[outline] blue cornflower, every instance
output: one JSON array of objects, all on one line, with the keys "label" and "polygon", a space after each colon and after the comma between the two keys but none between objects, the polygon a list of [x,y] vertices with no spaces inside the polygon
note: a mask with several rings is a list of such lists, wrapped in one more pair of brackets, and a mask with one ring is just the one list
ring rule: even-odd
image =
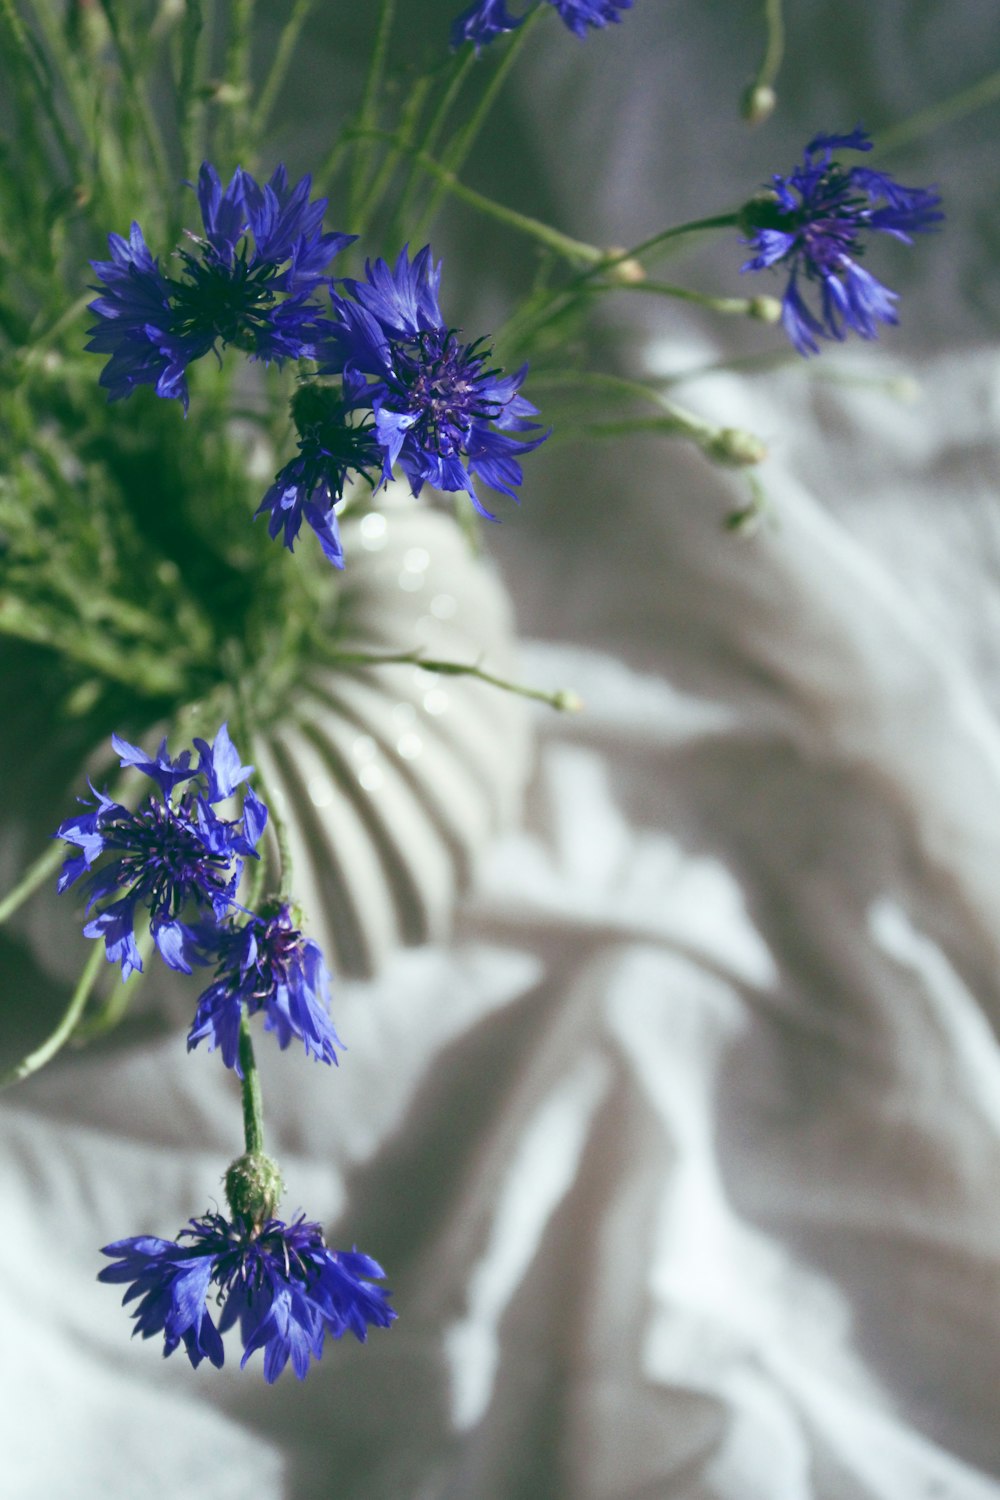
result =
[{"label": "blue cornflower", "polygon": [[451,46],[455,50],[467,41],[472,41],[478,50],[497,36],[512,31],[522,24],[524,18],[512,16],[507,9],[505,0],[476,0],[451,23]]},{"label": "blue cornflower", "polygon": [[[522,23],[524,16],[516,17],[507,12],[505,0],[476,0],[452,22],[451,45],[456,49],[468,40],[474,42],[477,51],[497,36],[515,29]],[[633,0],[549,0],[567,27],[580,37],[585,36],[588,28],[602,29],[609,24],[620,22],[620,12],[632,8]]]},{"label": "blue cornflower", "polygon": [[[819,135],[806,146],[803,163],[787,176],[773,176],[773,198],[753,200],[744,211],[743,221],[752,232],[747,241],[758,253],[740,268],[744,271],[786,266],[790,274],[782,300],[782,324],[792,344],[803,356],[819,352],[818,338],[843,340],[849,328],[868,340],[877,337],[879,324],[897,324],[896,295],[857,262],[865,248],[861,238],[869,232],[885,233],[909,244],[914,233],[929,231],[944,218],[936,190],[905,188],[887,174],[858,165],[844,169],[831,155],[838,148],[868,152],[873,143],[861,127],[846,135]],[[803,295],[804,283],[819,287],[818,306],[809,307]]]},{"label": "blue cornflower", "polygon": [[[225,1362],[221,1335],[238,1322],[244,1351],[241,1368],[257,1349],[264,1350],[264,1380],[273,1384],[290,1360],[299,1380],[305,1377],[311,1358],[320,1359],[326,1334],[338,1339],[349,1330],[364,1343],[369,1326],[387,1327],[397,1315],[386,1299],[391,1294],[372,1283],[385,1275],[378,1263],[360,1252],[333,1252],[326,1247],[320,1226],[301,1217],[290,1223],[272,1217],[257,1225],[238,1215],[231,1221],[216,1212],[191,1221],[174,1242],[144,1235],[111,1243],[101,1251],[115,1261],[97,1275],[105,1283],[131,1283],[122,1302],[137,1301],[135,1330],[145,1338],[164,1333],[164,1355],[170,1355],[182,1340],[194,1368],[206,1357],[218,1368]],[[206,1303],[212,1287],[222,1310],[216,1327]]]},{"label": "blue cornflower", "polygon": [[299,453],[276,474],[255,515],[269,512],[268,531],[272,539],[282,532],[284,545],[292,552],[304,518],[316,533],[326,558],[337,567],[345,566],[334,507],[343,497],[349,474],[353,472],[373,487],[382,468],[382,452],[369,418],[357,423],[343,399],[328,388],[309,383],[300,386],[291,405],[299,436]]},{"label": "blue cornflower", "polygon": [[566,26],[581,38],[585,36],[588,28],[602,29],[609,24],[621,22],[620,12],[631,8],[634,0],[550,0]]},{"label": "blue cornflower", "polygon": [[310,201],[311,179],[307,175],[291,188],[281,165],[263,187],[240,168],[224,189],[212,164],[204,162],[199,173],[197,192],[204,233],[187,235],[194,248],[177,252],[183,268],[178,278],[165,275],[149,251],[138,224],[133,223],[129,241],[110,235],[111,260],[92,263],[105,289],[90,306],[100,320],[91,331],[90,350],[111,355],[100,378],[112,401],[130,395],[137,385],[152,384],[159,396],[180,398],[187,410],[186,367],[209,351],[229,343],[266,362],[311,355],[319,309],[313,298],[326,282],[325,271],[335,254],[355,237],[321,231],[326,199]]},{"label": "blue cornflower", "polygon": [[547,432],[528,439],[513,434],[538,431],[538,424],[527,420],[537,409],[518,393],[528,366],[508,376],[490,365],[491,351],[483,338],[467,345],[444,323],[438,302],[440,264],[435,266],[427,245],[411,261],[405,246],[392,270],[382,258],[366,265],[366,281],[343,280],[346,295],[332,293],[334,314],[326,346],[316,352],[325,373],[342,373],[346,400],[357,409],[370,409],[374,415],[374,431],[383,455],[382,478],[387,482],[397,461],[417,496],[426,482],[443,491],[466,491],[481,514],[493,519],[475,494],[474,477],[515,499],[523,475],[517,458],[544,442]]},{"label": "blue cornflower", "polygon": [[329,978],[319,946],[297,929],[288,906],[282,903],[271,915],[252,916],[245,923],[221,929],[216,943],[218,959],[215,980],[200,997],[188,1040],[189,1051],[206,1038],[210,1049],[221,1048],[224,1063],[243,1076],[239,1058],[240,1023],[244,1005],[248,1015],[264,1010],[265,1030],[274,1031],[283,1050],[295,1036],[302,1041],[307,1054],[327,1063],[337,1063],[336,1047],[344,1048],[329,1016]]},{"label": "blue cornflower", "polygon": [[[154,780],[160,790],[134,812],[94,789],[96,807],[64,822],[55,835],[80,850],[66,859],[57,884],[61,893],[86,873],[87,912],[98,906],[98,914],[84,925],[84,936],[104,939],[108,960],[121,965],[123,979],[143,966],[133,934],[138,907],[149,912],[150,931],[161,956],[170,967],[188,973],[213,950],[213,931],[234,905],[245,856],[257,858],[256,847],[267,823],[267,809],[250,787],[245,790],[241,817],[231,822],[218,817],[213,805],[228,799],[253,771],[242,764],[223,723],[212,745],[196,738],[199,762],[193,769],[189,750],[172,760],[164,739],[154,759],[114,734],[112,744],[124,767],[133,767]],[[111,857],[98,870],[92,868],[105,854]],[[176,802],[173,793],[183,785],[184,789]],[[182,920],[186,910],[195,920]]]}]

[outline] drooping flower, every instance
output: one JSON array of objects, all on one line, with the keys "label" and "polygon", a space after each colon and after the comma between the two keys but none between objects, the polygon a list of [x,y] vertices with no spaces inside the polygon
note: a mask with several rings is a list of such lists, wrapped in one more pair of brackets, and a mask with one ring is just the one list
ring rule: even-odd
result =
[{"label": "drooping flower", "polygon": [[[467,41],[472,41],[478,50],[497,36],[515,29],[522,24],[524,17],[511,16],[506,8],[506,0],[476,0],[452,22],[451,45],[456,49]],[[549,0],[567,27],[580,37],[585,37],[588,28],[602,29],[621,20],[620,12],[632,8],[633,0]]]},{"label": "drooping flower", "polygon": [[307,521],[317,535],[326,558],[337,567],[345,566],[335,512],[352,472],[374,487],[382,467],[382,453],[369,417],[358,423],[342,397],[328,388],[309,383],[299,387],[291,407],[299,434],[299,453],[278,472],[255,514],[269,513],[268,530],[272,539],[282,533],[284,545],[292,552],[303,521]]},{"label": "drooping flower", "polygon": [[476,0],[451,23],[451,46],[455,50],[467,41],[473,41],[477,51],[497,36],[512,31],[522,24],[523,17],[514,17],[507,11],[506,0]]},{"label": "drooping flower", "polygon": [[188,1038],[188,1050],[207,1038],[210,1050],[221,1049],[224,1063],[243,1076],[239,1055],[240,1020],[245,1006],[248,1016],[263,1010],[265,1030],[274,1032],[283,1050],[295,1036],[303,1043],[306,1053],[329,1064],[338,1062],[336,1048],[343,1048],[329,1014],[329,978],[319,946],[300,932],[286,903],[267,915],[253,916],[243,923],[221,929],[217,942],[218,961],[215,980],[201,996]]},{"label": "drooping flower", "polygon": [[90,306],[100,319],[91,332],[90,350],[111,355],[100,378],[112,401],[130,395],[137,385],[152,384],[159,396],[180,398],[187,410],[186,367],[209,351],[231,343],[256,359],[278,362],[311,354],[320,306],[312,299],[326,282],[325,271],[335,254],[355,237],[321,230],[326,199],[310,201],[311,179],[307,175],[291,188],[281,165],[264,186],[240,168],[224,189],[212,164],[204,162],[196,186],[204,233],[187,235],[192,248],[177,251],[183,269],[177,278],[166,275],[149,251],[138,224],[133,223],[129,241],[110,235],[111,261],[92,262],[105,290]]},{"label": "drooping flower", "polygon": [[440,264],[435,265],[427,245],[411,260],[405,246],[392,270],[383,259],[367,263],[365,281],[343,280],[344,293],[332,293],[334,316],[325,345],[316,352],[325,373],[342,373],[346,397],[356,409],[370,409],[383,460],[382,477],[388,481],[397,462],[417,496],[426,482],[444,491],[466,491],[481,514],[494,519],[475,494],[474,478],[515,499],[523,476],[518,459],[547,438],[529,418],[538,412],[519,392],[528,366],[508,376],[492,366],[490,346],[482,339],[466,344],[444,323],[438,302]]},{"label": "drooping flower", "polygon": [[[114,1262],[98,1273],[99,1281],[129,1284],[122,1303],[137,1301],[134,1332],[148,1338],[163,1332],[165,1357],[183,1343],[194,1368],[206,1357],[218,1368],[225,1362],[221,1335],[238,1323],[243,1351],[241,1368],[256,1350],[263,1349],[265,1381],[273,1384],[290,1360],[298,1379],[305,1378],[311,1358],[320,1359],[326,1334],[338,1339],[348,1330],[364,1343],[370,1326],[386,1327],[398,1316],[387,1300],[389,1292],[373,1284],[385,1276],[379,1264],[361,1252],[332,1252],[326,1246],[320,1226],[301,1217],[290,1223],[272,1217],[257,1225],[238,1215],[231,1221],[216,1212],[191,1220],[174,1242],[146,1235],[114,1242],[102,1250]],[[212,1289],[222,1308],[217,1327],[206,1303]]]},{"label": "drooping flower", "polygon": [[[819,135],[807,145],[802,163],[787,176],[773,175],[773,195],[750,201],[742,219],[751,233],[746,242],[758,252],[740,268],[748,272],[783,266],[789,275],[782,301],[782,324],[791,343],[803,356],[819,352],[818,338],[843,340],[851,328],[865,339],[876,339],[880,324],[897,324],[896,295],[859,264],[867,233],[885,233],[910,245],[913,234],[929,231],[944,218],[935,189],[906,188],[885,173],[857,165],[846,168],[832,158],[835,150],[869,151],[873,144],[865,131],[859,127],[847,135]],[[810,285],[819,292],[810,305],[803,294]]]},{"label": "drooping flower", "polygon": [[[96,806],[80,799],[91,810],[63,822],[55,834],[80,851],[66,858],[57,883],[61,893],[83,875],[88,911],[98,910],[82,929],[88,938],[104,937],[107,960],[121,964],[123,979],[143,966],[133,932],[140,907],[149,913],[149,929],[164,961],[173,968],[190,974],[194,963],[206,963],[213,950],[213,932],[234,904],[245,857],[257,858],[256,847],[267,823],[267,809],[249,786],[244,792],[242,815],[233,821],[220,818],[214,806],[228,799],[253,771],[242,764],[223,723],[212,745],[196,738],[199,762],[193,769],[189,750],[172,759],[163,740],[154,760],[115,734],[111,742],[124,767],[134,767],[155,781],[159,789],[133,812],[95,789]],[[176,802],[173,792],[185,785]]]},{"label": "drooping flower", "polygon": [[631,8],[634,0],[551,0],[566,26],[581,38],[585,36],[588,28],[601,29],[612,23],[619,23],[621,19],[620,12]]}]

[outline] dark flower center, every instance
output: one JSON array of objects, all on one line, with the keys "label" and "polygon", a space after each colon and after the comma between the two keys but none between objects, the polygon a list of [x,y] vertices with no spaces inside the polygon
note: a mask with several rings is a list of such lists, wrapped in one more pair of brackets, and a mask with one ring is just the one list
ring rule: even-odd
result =
[{"label": "dark flower center", "polygon": [[153,915],[177,916],[187,900],[210,889],[223,890],[227,883],[230,855],[211,853],[189,818],[189,806],[185,803],[177,810],[151,799],[146,806],[127,820],[117,820],[103,830],[109,847],[122,851],[118,884],[133,884],[147,902]]},{"label": "dark flower center", "polygon": [[482,339],[468,345],[461,345],[453,330],[433,330],[396,344],[394,362],[395,386],[410,412],[420,416],[415,429],[422,446],[445,455],[457,453],[463,447],[474,424],[496,420],[505,403],[490,398],[486,388],[491,377],[500,373],[487,365],[491,352]]},{"label": "dark flower center", "polygon": [[175,301],[177,321],[175,331],[183,337],[211,335],[225,344],[233,344],[249,352],[255,352],[257,328],[266,322],[266,313],[275,303],[275,292],[272,283],[275,267],[268,261],[252,267],[247,263],[245,246],[229,265],[209,255],[200,259],[181,251],[188,279],[178,285]]}]

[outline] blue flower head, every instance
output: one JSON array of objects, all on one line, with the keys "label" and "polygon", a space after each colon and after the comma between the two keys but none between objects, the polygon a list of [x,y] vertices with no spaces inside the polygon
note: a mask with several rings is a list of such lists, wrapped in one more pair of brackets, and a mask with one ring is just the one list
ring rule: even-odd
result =
[{"label": "blue flower head", "polygon": [[283,1050],[294,1036],[303,1043],[306,1053],[329,1064],[337,1062],[336,1048],[343,1048],[329,1015],[329,978],[319,946],[299,931],[286,904],[281,903],[270,915],[252,916],[246,922],[221,929],[217,939],[218,961],[215,980],[200,998],[188,1039],[189,1051],[206,1038],[210,1049],[220,1048],[225,1063],[243,1077],[239,1056],[240,1021],[245,1006],[248,1016],[263,1010],[265,1030],[274,1032]]},{"label": "blue flower head", "polygon": [[476,0],[453,21],[451,29],[451,47],[457,49],[468,41],[474,42],[477,52],[497,36],[512,31],[522,24],[523,17],[514,17],[507,11],[506,0]]},{"label": "blue flower head", "polygon": [[241,764],[224,723],[212,744],[195,739],[200,761],[192,768],[189,750],[172,760],[165,739],[154,758],[115,735],[111,741],[123,767],[135,767],[155,782],[159,791],[133,811],[95,790],[96,805],[82,802],[89,810],[63,822],[55,835],[78,849],[64,863],[57,885],[61,893],[83,875],[88,912],[97,911],[82,929],[88,938],[104,937],[107,960],[121,964],[123,979],[143,966],[133,932],[139,908],[145,908],[156,947],[168,966],[190,974],[193,963],[205,963],[213,949],[213,932],[234,904],[245,857],[253,857],[267,821],[267,809],[250,787],[244,791],[241,817],[231,821],[220,817],[214,807],[232,796],[253,770]]},{"label": "blue flower head", "polygon": [[[326,1247],[320,1226],[301,1217],[289,1223],[272,1217],[257,1225],[237,1214],[232,1221],[215,1212],[191,1221],[174,1242],[144,1235],[111,1243],[101,1251],[113,1260],[97,1277],[106,1283],[129,1283],[122,1302],[136,1302],[134,1331],[147,1338],[164,1333],[164,1355],[170,1355],[182,1341],[194,1368],[205,1358],[218,1368],[225,1362],[222,1334],[238,1323],[243,1350],[242,1368],[254,1352],[263,1349],[265,1381],[273,1384],[290,1361],[299,1380],[305,1377],[311,1358],[320,1359],[326,1334],[338,1339],[348,1330],[364,1343],[369,1326],[388,1327],[397,1315],[387,1300],[389,1293],[373,1283],[385,1276],[377,1262],[358,1252],[333,1252]],[[221,1308],[217,1327],[206,1303],[211,1291]]]},{"label": "blue flower head", "polygon": [[212,164],[204,162],[196,186],[204,232],[187,236],[191,247],[177,252],[182,268],[179,277],[166,276],[152,256],[137,224],[133,223],[129,241],[110,235],[111,261],[92,263],[104,288],[90,307],[98,316],[87,349],[111,356],[100,378],[112,401],[130,395],[137,385],[152,384],[159,396],[180,398],[187,410],[186,367],[209,351],[231,343],[256,359],[279,362],[311,355],[319,309],[313,298],[326,282],[325,271],[335,254],[354,237],[321,230],[326,199],[310,201],[311,179],[307,176],[290,188],[282,165],[263,186],[240,168],[224,189]]},{"label": "blue flower head", "polygon": [[382,478],[388,481],[397,462],[417,496],[426,482],[443,491],[466,491],[481,514],[494,519],[476,497],[474,478],[515,499],[523,477],[518,459],[547,438],[530,419],[537,409],[518,393],[528,366],[508,376],[490,365],[491,351],[483,339],[467,345],[444,323],[438,302],[440,271],[426,245],[411,262],[406,246],[391,269],[383,259],[366,265],[365,281],[343,280],[344,293],[332,293],[334,316],[325,346],[318,352],[325,373],[342,373],[346,395],[356,409],[370,409],[382,458]]},{"label": "blue flower head", "polygon": [[[769,199],[754,200],[745,208],[742,219],[751,232],[746,242],[758,252],[740,268],[745,271],[784,267],[789,275],[782,300],[782,324],[796,350],[805,356],[819,352],[818,338],[843,340],[850,328],[866,339],[877,338],[879,324],[897,324],[896,296],[859,263],[868,233],[884,233],[909,244],[913,234],[931,230],[944,218],[936,190],[905,188],[887,174],[857,165],[845,168],[832,158],[836,149],[864,152],[871,149],[872,141],[860,127],[846,135],[819,135],[807,145],[802,164],[787,176],[775,175]],[[810,285],[818,291],[810,306],[804,294]]]},{"label": "blue flower head", "polygon": [[634,0],[551,0],[565,25],[579,37],[585,37],[588,28],[601,29],[610,24],[621,22],[620,12],[631,8]]},{"label": "blue flower head", "polygon": [[337,567],[343,567],[344,562],[335,511],[352,472],[374,488],[382,469],[382,453],[369,416],[359,422],[339,394],[314,382],[301,385],[292,402],[293,415],[299,434],[298,455],[281,468],[255,514],[269,513],[268,532],[273,539],[281,533],[285,547],[292,551],[304,518],[316,534],[326,558]]},{"label": "blue flower head", "polygon": [[[515,29],[522,24],[524,17],[513,16],[507,11],[506,0],[476,0],[453,21],[451,31],[451,46],[456,49],[467,41],[472,41],[478,51],[497,36]],[[586,36],[588,28],[600,29],[621,20],[620,12],[631,8],[634,0],[549,0],[566,26],[580,37]]]}]

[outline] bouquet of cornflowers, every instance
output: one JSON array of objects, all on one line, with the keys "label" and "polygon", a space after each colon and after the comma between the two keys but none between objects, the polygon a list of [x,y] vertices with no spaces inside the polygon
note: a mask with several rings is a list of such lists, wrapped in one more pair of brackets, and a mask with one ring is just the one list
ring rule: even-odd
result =
[{"label": "bouquet of cornflowers", "polygon": [[[259,1349],[268,1383],[290,1363],[300,1379],[331,1337],[388,1327],[396,1317],[380,1264],[364,1251],[329,1249],[319,1223],[280,1215],[282,1171],[266,1152],[254,1037],[258,1029],[330,1066],[345,1049],[331,1018],[329,965],[296,901],[289,826],[264,774],[242,760],[271,728],[295,716],[315,668],[348,675],[400,665],[573,709],[571,691],[523,685],[468,658],[431,656],[411,639],[346,639],[341,614],[358,522],[380,521],[396,485],[432,513],[452,515],[475,551],[481,522],[528,489],[524,464],[543,443],[653,431],[694,443],[709,461],[747,472],[748,501],[725,520],[737,532],[766,519],[758,436],[678,407],[656,380],[600,361],[595,309],[619,294],[684,299],[713,315],[769,322],[795,358],[855,335],[869,341],[897,321],[896,297],[867,265],[881,235],[908,243],[943,219],[937,190],[903,185],[870,162],[873,142],[861,124],[817,131],[790,169],[748,189],[746,201],[622,247],[592,246],[466,185],[461,172],[507,75],[539,26],[564,27],[566,47],[598,46],[608,25],[627,24],[634,0],[478,0],[455,16],[449,34],[425,38],[429,69],[395,77],[390,63],[402,6],[379,0],[368,76],[355,115],[299,180],[267,152],[272,113],[307,32],[313,0],[291,4],[262,78],[257,78],[253,0],[212,8],[198,0],[0,1],[6,99],[14,106],[0,161],[0,342],[0,559],[0,620],[14,669],[29,672],[58,736],[91,771],[89,788],[0,904],[5,919],[46,883],[81,901],[92,952],[55,1032],[5,1074],[7,1084],[35,1072],[68,1042],[96,1037],[121,1020],[148,965],[159,962],[196,983],[187,1046],[214,1049],[239,1083],[245,1148],[224,1173],[226,1209],[194,1217],[173,1241],[144,1234],[108,1244],[101,1280],[125,1285],[137,1332],[221,1366],[224,1332],[238,1324],[244,1363]],[[454,325],[446,265],[433,248],[436,216],[449,204],[504,225],[536,250],[530,286],[492,334]],[[730,236],[747,293],[705,294],[658,278],[655,264],[675,246],[709,234]],[[749,125],[770,114],[781,51],[781,6],[767,3],[761,62],[742,103]]]}]

